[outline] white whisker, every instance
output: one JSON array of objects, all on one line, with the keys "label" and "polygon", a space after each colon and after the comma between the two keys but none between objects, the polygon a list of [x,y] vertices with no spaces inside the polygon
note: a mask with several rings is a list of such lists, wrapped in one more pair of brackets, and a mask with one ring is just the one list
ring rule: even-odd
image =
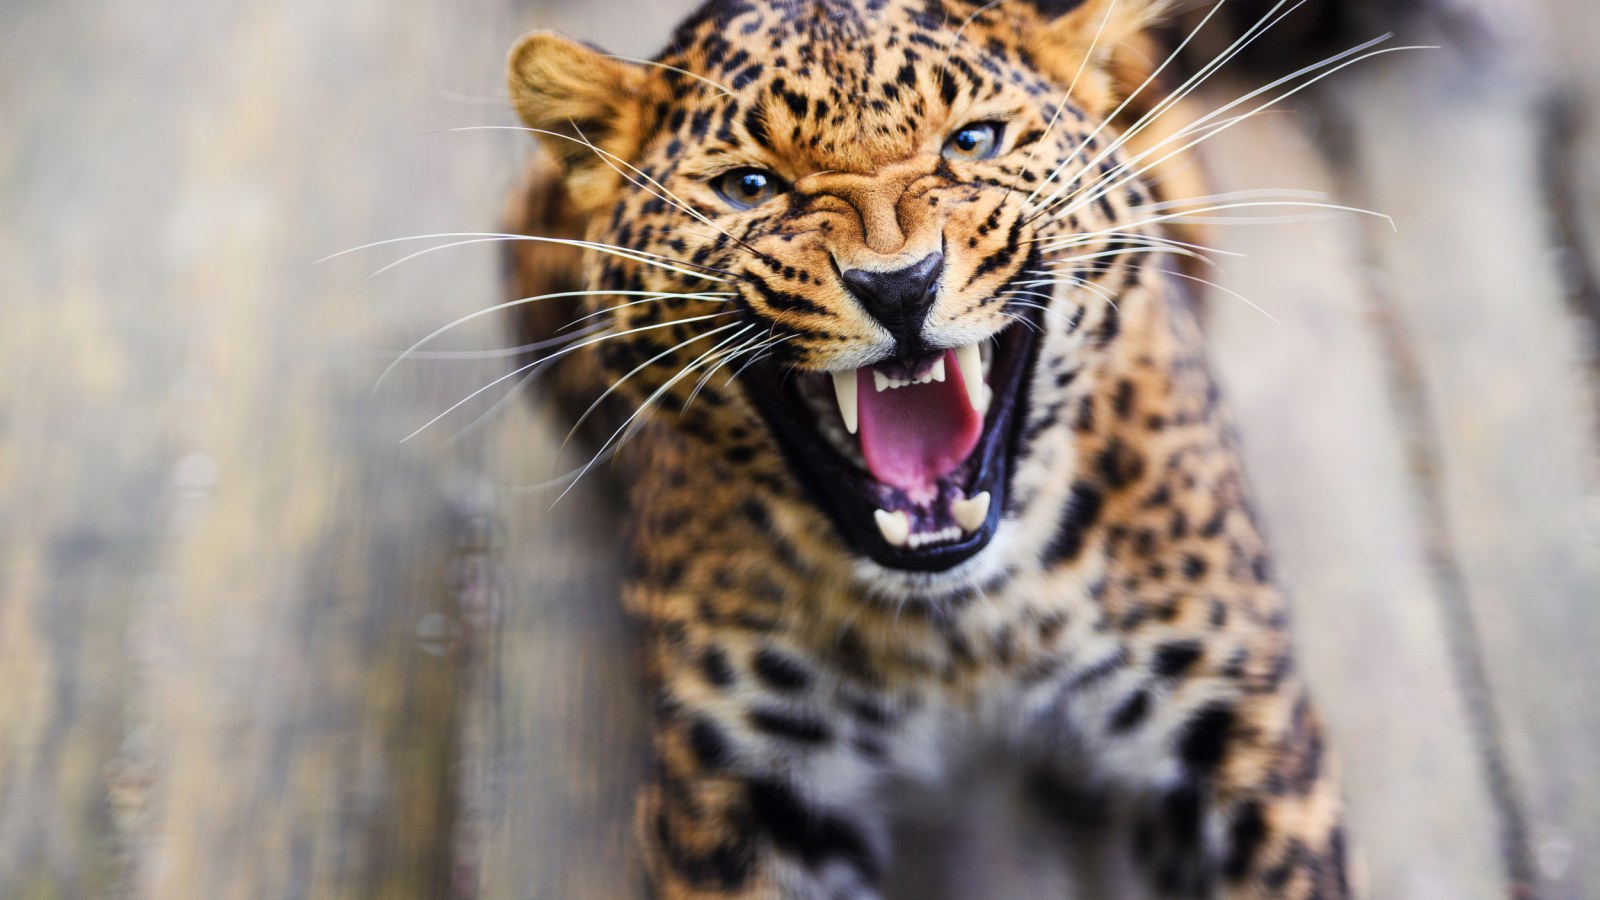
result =
[{"label": "white whisker", "polygon": [[568,291],[521,298],[482,309],[461,317],[439,328],[415,343],[386,367],[375,383],[373,389],[374,394],[398,365],[406,359],[415,351],[446,332],[470,321],[523,304],[553,299],[588,296],[635,296],[646,295],[654,299],[663,299],[672,297],[709,298],[733,296],[729,294],[703,295],[637,291]]},{"label": "white whisker", "polygon": [[[600,405],[627,381],[645,369],[688,345],[732,328],[738,327],[739,323],[735,322],[703,333],[697,334],[673,346],[640,364],[632,370],[610,384],[576,420],[563,440],[560,449],[564,451],[572,438]],[[755,325],[747,325],[727,340],[733,340]],[[725,345],[725,341],[716,347]]]},{"label": "white whisker", "polygon": [[[658,181],[624,159],[595,145],[587,139],[575,123],[570,123],[577,135],[580,143],[592,151],[611,168],[629,182],[684,212],[758,258],[764,255],[719,226],[708,217],[693,208]],[[616,165],[613,161],[619,162],[654,186],[659,192],[641,184]],[[535,132],[572,140],[570,136],[538,129],[528,129]]]},{"label": "white whisker", "polygon": [[[1134,137],[1180,103],[1257,38],[1301,6],[1306,0],[1301,0],[1275,19],[1271,18],[1288,0],[1280,0],[1228,47],[1190,76],[1179,88],[1172,92],[1108,145],[1098,156],[1083,165],[1082,171],[1094,171],[1102,161],[1108,158]],[[1058,190],[1040,209],[1046,209],[1053,205],[1062,190]],[[1209,19],[1221,6],[1220,1],[1205,18]],[[1174,55],[1184,48],[1180,44]],[[1203,20],[1196,30],[1206,25]]]},{"label": "white whisker", "polygon": [[1136,213],[1147,210],[1156,212],[1195,203],[1210,203],[1260,199],[1281,199],[1323,201],[1329,200],[1327,192],[1298,189],[1244,189],[1222,193],[1147,203],[1131,210]]},{"label": "white whisker", "polygon": [[[1384,35],[1316,64],[1309,66],[1256,90],[1209,114],[1178,133],[1140,154],[1135,159],[1144,157],[1170,142],[1186,136],[1192,127],[1206,122],[1211,118],[1290,80],[1315,71],[1316,76],[1271,99],[1247,113],[1217,124],[1200,137],[1182,146],[1146,167],[1144,171],[1193,147],[1264,111],[1348,67],[1382,55],[1413,50],[1437,48],[1421,46],[1403,46],[1360,53],[1365,49],[1389,39],[1392,35]],[[1054,216],[1057,220],[1097,200],[1116,188],[1138,177],[1141,172],[1134,172],[1117,182],[1100,187]],[[1343,59],[1353,53],[1362,54],[1345,60],[1341,64],[1319,71],[1334,61]]]},{"label": "white whisker", "polygon": [[[1133,223],[1119,226],[1129,228],[1175,220],[1204,213],[1246,208],[1275,207],[1300,207],[1363,215],[1383,219],[1397,231],[1393,218],[1389,215],[1365,209],[1335,204],[1304,201],[1253,201],[1237,203],[1223,204],[1149,217]],[[1225,216],[1216,220],[1225,224],[1229,221]]]},{"label": "white whisker", "polygon": [[679,294],[666,294],[659,296],[655,296],[603,308],[576,318],[559,328],[558,332],[571,327],[579,322],[592,319],[630,307],[677,298],[693,299],[708,302],[724,303],[731,302],[732,294],[707,294],[701,295]]},{"label": "white whisker", "polygon": [[[1007,306],[1018,306],[1040,310],[1044,315],[1057,317],[1063,325],[1070,327],[1071,320],[1059,311],[1040,303],[1017,299],[1008,299]],[[1034,296],[1043,297],[1052,301],[1056,298],[1052,296],[1035,292],[1007,292],[997,296],[1008,296],[1012,293],[1024,293]]]},{"label": "white whisker", "polygon": [[621,56],[609,53],[612,59],[642,65],[655,67],[675,72],[704,83],[716,89],[726,96],[734,96],[734,92],[721,84],[708,78],[684,69],[654,60]]},{"label": "white whisker", "polygon": [[[1154,81],[1222,7],[1223,1],[1219,0],[1194,29],[1177,46],[1163,63],[1152,72],[1139,87],[1132,92],[1088,135],[1075,148],[1030,195],[1024,202],[1024,206],[1031,205],[1041,190],[1062,173],[1066,168],[1083,150],[1096,137],[1107,127]],[[1058,193],[1059,188],[1044,205],[1048,207]]]},{"label": "white whisker", "polygon": [[735,312],[725,312],[686,319],[658,323],[621,332],[605,334],[564,348],[539,360],[527,364],[497,378],[463,398],[401,440],[402,444],[412,439],[452,412],[496,385],[540,365],[587,346],[632,334],[735,314]]},{"label": "white whisker", "polygon": [[[601,446],[597,452],[597,457],[584,466],[572,483],[552,502],[552,507],[557,503],[574,487],[596,462],[599,454],[603,454],[637,420],[677,383],[695,371],[708,357],[708,353],[703,355],[684,367],[655,390],[619,427]],[[622,439],[626,444],[627,438]]]},{"label": "white whisker", "polygon": [[[700,392],[712,376],[720,369],[741,355],[748,353],[756,354],[752,359],[758,359],[777,345],[794,338],[795,334],[784,337],[769,339],[744,346],[724,355],[722,359],[705,374],[692,393],[685,405],[685,411],[688,405]],[[725,384],[730,384],[734,376],[730,376],[729,380]]]},{"label": "white whisker", "polygon": [[604,330],[609,326],[604,323],[591,323],[591,325],[570,334],[513,347],[484,350],[450,351],[394,351],[396,356],[408,355],[410,359],[423,360],[484,360],[520,356],[529,352],[576,341]]},{"label": "white whisker", "polygon": [[[381,246],[408,241],[447,238],[475,238],[470,240],[442,245],[414,254],[374,272],[375,276],[407,260],[423,254],[466,244],[496,241],[525,241],[569,246],[596,251],[678,272],[690,277],[719,282],[729,282],[734,280],[732,273],[647,252],[601,243],[580,240],[529,235],[485,232],[459,232],[407,236],[368,243],[332,254],[315,261],[321,263],[352,253]],[[696,272],[678,266],[687,266],[704,270]],[[729,277],[717,277],[703,272],[712,272]]]},{"label": "white whisker", "polygon": [[464,426],[444,442],[447,444],[452,444],[475,432],[505,408],[548,368],[543,366],[532,369],[493,404],[471,422]]},{"label": "white whisker", "polygon": [[947,68],[951,57],[965,30],[978,16],[1001,3],[1004,0],[992,0],[977,9],[966,18],[956,31],[946,49],[946,53],[941,63],[941,68]]},{"label": "white whisker", "polygon": [[[1056,107],[1042,137],[1036,142],[1023,166],[1018,171],[1018,177],[1032,165],[1039,149],[1043,146],[1059,120],[1089,64],[1117,5],[1117,0],[1111,0],[1092,40],[1060,103]],[[1024,207],[1031,203],[1039,190],[1050,181],[1051,175],[1024,202]],[[1008,200],[1016,184],[1017,178],[1014,177],[1006,195]]]}]

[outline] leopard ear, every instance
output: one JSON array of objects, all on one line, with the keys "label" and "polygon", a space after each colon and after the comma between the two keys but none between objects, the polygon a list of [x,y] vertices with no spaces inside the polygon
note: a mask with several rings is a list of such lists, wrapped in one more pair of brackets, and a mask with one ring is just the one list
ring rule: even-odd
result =
[{"label": "leopard ear", "polygon": [[1146,31],[1161,18],[1169,5],[1168,0],[1034,0],[1035,9],[1048,20],[1031,48],[1044,68],[1061,82],[1074,85],[1078,100],[1093,112],[1105,112],[1122,99],[1120,88],[1138,70],[1150,71],[1153,45]]},{"label": "leopard ear", "polygon": [[513,48],[508,59],[508,81],[512,104],[526,126],[545,132],[537,135],[541,143],[571,175],[586,168],[600,167],[610,171],[590,144],[626,159],[642,142],[644,108],[642,98],[649,75],[645,67],[618,60],[598,50],[545,30],[526,34]]}]

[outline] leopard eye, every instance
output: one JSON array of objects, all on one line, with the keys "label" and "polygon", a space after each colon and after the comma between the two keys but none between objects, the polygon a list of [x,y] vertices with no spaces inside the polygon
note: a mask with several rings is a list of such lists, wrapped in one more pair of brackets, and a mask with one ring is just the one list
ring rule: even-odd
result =
[{"label": "leopard eye", "polygon": [[982,122],[964,126],[952,134],[946,142],[943,149],[943,155],[946,159],[969,161],[984,160],[994,157],[999,149],[1001,125],[990,122]]},{"label": "leopard eye", "polygon": [[711,181],[712,187],[724,200],[737,209],[744,210],[751,209],[772,199],[784,191],[783,181],[770,172],[753,168],[743,168],[730,171],[718,176]]}]

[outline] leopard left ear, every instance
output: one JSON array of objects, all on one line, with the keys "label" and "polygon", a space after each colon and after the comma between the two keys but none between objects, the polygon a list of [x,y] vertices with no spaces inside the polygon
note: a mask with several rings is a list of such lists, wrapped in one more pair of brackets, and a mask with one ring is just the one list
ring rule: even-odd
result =
[{"label": "leopard left ear", "polygon": [[[1151,28],[1169,8],[1168,0],[1034,0],[1039,13],[1053,15],[1031,48],[1042,69],[1063,86],[1073,85],[1073,101],[1090,114],[1099,118],[1121,109],[1112,124],[1120,132],[1142,123],[1128,143],[1129,152],[1135,156],[1164,146],[1169,147],[1183,124],[1200,118],[1189,99],[1181,100],[1172,115],[1151,116],[1168,92],[1161,84],[1145,86],[1167,53]],[[1203,167],[1194,165],[1189,151],[1168,150],[1145,167],[1157,198],[1166,201],[1183,201],[1209,193]],[[1200,225],[1184,224],[1170,226],[1184,241],[1205,244],[1209,236]]]},{"label": "leopard left ear", "polygon": [[561,165],[569,181],[582,182],[584,190],[568,185],[575,197],[592,197],[605,192],[593,190],[616,175],[590,145],[623,158],[630,158],[644,141],[645,99],[650,77],[646,67],[619,60],[601,51],[551,32],[537,31],[524,36],[511,51],[508,61],[508,85],[514,107],[526,126],[539,130],[538,140]]}]

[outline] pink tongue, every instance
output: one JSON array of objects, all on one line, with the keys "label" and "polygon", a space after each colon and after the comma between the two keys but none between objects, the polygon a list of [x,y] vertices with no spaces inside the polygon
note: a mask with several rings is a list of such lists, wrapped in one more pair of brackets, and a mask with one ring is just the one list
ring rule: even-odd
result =
[{"label": "pink tongue", "polygon": [[970,404],[954,353],[946,352],[946,380],[877,392],[870,367],[858,371],[858,407],[861,447],[869,471],[879,481],[912,493],[926,493],[939,479],[959,466],[977,445],[983,422]]}]

